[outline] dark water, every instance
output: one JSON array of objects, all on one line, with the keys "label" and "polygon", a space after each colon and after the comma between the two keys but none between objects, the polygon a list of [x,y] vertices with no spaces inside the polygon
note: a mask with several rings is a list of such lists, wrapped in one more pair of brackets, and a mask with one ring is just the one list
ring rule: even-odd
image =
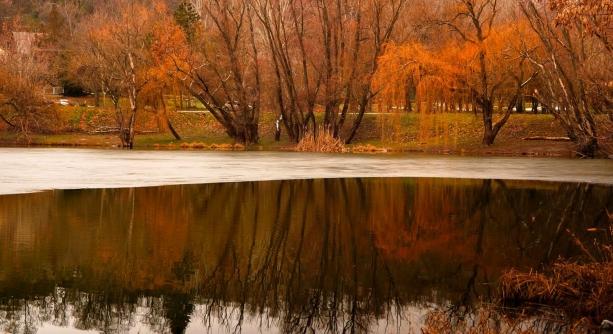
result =
[{"label": "dark water", "polygon": [[61,333],[75,329],[108,332],[245,332],[358,332],[397,333],[418,332],[426,313],[436,306],[454,307],[469,306],[495,295],[497,278],[506,268],[541,268],[560,256],[579,258],[581,253],[569,236],[568,229],[584,241],[602,237],[597,229],[607,224],[606,210],[613,212],[613,187],[588,184],[445,179],[322,179],[95,190],[70,190],[0,196],[0,332]]}]

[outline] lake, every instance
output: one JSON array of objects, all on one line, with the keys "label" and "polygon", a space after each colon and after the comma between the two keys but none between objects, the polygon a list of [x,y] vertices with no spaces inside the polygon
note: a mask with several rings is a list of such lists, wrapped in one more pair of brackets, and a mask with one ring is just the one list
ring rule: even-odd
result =
[{"label": "lake", "polygon": [[[244,333],[345,332],[399,333],[418,332],[427,313],[436,307],[470,308],[495,296],[498,277],[508,268],[542,269],[561,256],[580,259],[582,254],[568,231],[581,240],[599,239],[613,209],[610,161],[488,158],[491,165],[478,165],[471,158],[311,155],[252,153],[146,152],[129,153],[110,151],[44,150],[0,150],[3,194],[0,205],[0,333],[63,333],[67,332],[152,333],[240,332]],[[409,172],[440,173],[442,177],[392,176],[387,168],[408,167]],[[270,178],[293,176],[293,180],[247,180],[271,172]],[[525,180],[503,180],[506,167],[511,179],[521,175]],[[170,168],[175,161],[187,174]],[[570,182],[541,181],[541,179],[563,179]],[[156,181],[179,184],[157,186]]]}]

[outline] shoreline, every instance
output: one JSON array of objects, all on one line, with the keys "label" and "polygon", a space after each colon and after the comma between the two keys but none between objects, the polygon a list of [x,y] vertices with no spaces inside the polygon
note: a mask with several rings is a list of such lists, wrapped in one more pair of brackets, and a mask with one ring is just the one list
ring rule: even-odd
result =
[{"label": "shoreline", "polygon": [[[524,140],[524,138],[553,137],[563,136],[564,133],[553,116],[540,114],[522,114],[511,117],[496,139],[493,145],[485,146],[481,143],[483,130],[474,115],[456,113],[424,114],[407,113],[395,115],[381,114],[365,116],[362,126],[353,143],[345,146],[347,152],[381,154],[401,154],[422,153],[445,156],[555,157],[574,158],[576,154],[574,145],[569,142],[542,140]],[[182,140],[176,140],[171,134],[159,129],[154,114],[144,113],[139,118],[135,143],[135,149],[148,150],[188,150],[221,151],[236,150],[282,152],[295,151],[295,144],[283,133],[280,141],[274,141],[274,115],[267,113],[263,114],[259,144],[246,147],[236,144],[212,118],[189,114],[173,113],[171,118],[175,128],[181,136]],[[118,147],[119,141],[114,133],[95,134],[91,132],[98,126],[112,124],[107,121],[93,121],[89,123],[59,128],[47,134],[30,134],[30,145],[25,144],[25,139],[14,132],[0,128],[0,147],[70,147],[112,149]],[[613,137],[603,132],[601,136],[602,150],[599,157],[606,158],[613,153]],[[77,119],[82,118],[83,111],[68,109],[63,111],[63,117]],[[102,109],[86,112],[103,113]]]},{"label": "shoreline", "polygon": [[[504,145],[461,147],[453,147],[425,145],[421,147],[412,145],[392,145],[365,143],[358,143],[347,145],[345,151],[329,153],[348,154],[425,154],[439,156],[481,157],[569,158],[574,159],[582,159],[573,152],[571,143],[557,143],[553,145],[549,142],[542,141],[530,146],[511,147]],[[215,152],[241,151],[258,152],[285,152],[308,153],[327,153],[314,151],[300,152],[294,149],[295,145],[287,142],[250,145],[246,147],[241,144],[232,143],[228,141],[212,141],[204,142],[197,139],[193,140],[185,140],[167,143],[150,143],[140,144],[137,136],[136,144],[134,150],[161,151],[192,151]],[[85,135],[76,135],[75,140],[69,141],[53,139],[57,136],[64,138],[66,134],[60,135],[41,136],[44,140],[36,140],[29,144],[14,142],[0,141],[0,148],[21,148],[25,149],[38,148],[73,148],[111,150],[126,151],[114,143],[99,143],[99,136]],[[613,159],[613,157],[602,153],[595,159]],[[82,140],[89,137],[93,140]]]}]

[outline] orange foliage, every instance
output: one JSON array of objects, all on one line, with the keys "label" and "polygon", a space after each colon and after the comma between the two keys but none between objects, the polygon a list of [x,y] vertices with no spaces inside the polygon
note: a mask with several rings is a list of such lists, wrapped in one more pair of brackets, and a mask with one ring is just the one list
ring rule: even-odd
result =
[{"label": "orange foliage", "polygon": [[[440,180],[426,179],[416,179],[414,196],[407,197],[388,196],[382,186],[376,196],[387,209],[375,210],[376,215],[369,217],[369,224],[373,230],[376,247],[389,259],[405,261],[418,261],[427,255],[438,254],[443,257],[447,254],[453,254],[464,261],[475,258],[474,245],[477,237],[473,234],[466,234],[464,229],[476,220],[461,221],[458,208],[464,206],[457,201],[463,202],[462,195],[457,188],[445,187]],[[453,198],[455,201],[445,201],[444,198]],[[413,204],[402,203],[407,201]]]},{"label": "orange foliage", "polygon": [[[461,69],[456,63],[452,61],[455,55],[453,51],[458,49],[449,48],[438,53],[428,50],[423,44],[411,43],[400,45],[391,43],[386,46],[385,53],[380,57],[378,70],[373,80],[374,90],[380,92],[380,100],[390,103],[399,103],[406,89],[405,85],[409,83],[415,85],[418,100],[431,101],[433,97],[453,91],[457,85],[456,77],[461,74]],[[429,111],[428,103],[425,109]],[[418,101],[418,110],[420,104]]]},{"label": "orange foliage", "polygon": [[[415,85],[418,111],[422,105],[426,112],[432,112],[433,102],[448,102],[464,98],[470,95],[469,86],[479,79],[476,59],[480,51],[485,51],[487,64],[491,79],[495,84],[507,89],[510,84],[510,73],[516,71],[516,64],[518,55],[523,48],[532,48],[536,43],[536,39],[524,19],[512,24],[501,25],[492,31],[482,45],[466,41],[462,42],[452,41],[440,48],[429,48],[422,44],[418,43],[397,44],[393,43],[388,44],[384,53],[379,59],[379,66],[373,82],[374,89],[379,92],[379,99],[388,103],[398,104],[405,91],[407,83]],[[504,96],[510,93],[502,91],[498,94]]]}]

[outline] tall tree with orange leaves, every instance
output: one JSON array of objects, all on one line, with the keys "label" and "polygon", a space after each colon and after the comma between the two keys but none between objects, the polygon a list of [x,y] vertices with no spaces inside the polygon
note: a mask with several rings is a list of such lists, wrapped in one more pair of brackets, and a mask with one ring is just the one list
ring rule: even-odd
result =
[{"label": "tall tree with orange leaves", "polygon": [[[505,55],[506,50],[498,48],[502,53],[492,51],[491,46],[505,41],[494,40],[503,33],[504,27],[496,23],[500,18],[502,9],[499,0],[448,0],[441,16],[431,20],[435,24],[446,27],[458,38],[465,55],[467,75],[460,77],[460,83],[470,90],[474,96],[481,110],[484,130],[482,144],[491,146],[499,132],[508,120],[524,87],[534,79],[536,72],[526,78],[522,70],[526,59],[525,54],[519,53],[514,57],[510,55]],[[503,115],[498,121],[494,122],[495,99],[499,91],[510,80],[515,81],[516,89],[507,106],[498,106],[498,110],[503,110]],[[502,58],[516,60],[519,75],[512,75],[499,63]],[[512,32],[504,37],[514,36]]]},{"label": "tall tree with orange leaves", "polygon": [[[482,114],[484,131],[482,143],[486,145],[491,145],[515,108],[527,85],[532,83],[538,72],[530,71],[525,51],[533,47],[536,40],[525,22],[520,21],[497,24],[493,22],[498,10],[495,2],[485,1],[476,10],[472,2],[462,2],[460,6],[452,6],[440,17],[450,16],[455,19],[434,22],[450,29],[453,34],[440,45],[436,45],[413,42],[402,44],[389,44],[385,54],[379,58],[379,70],[375,78],[374,85],[383,98],[398,102],[398,96],[407,88],[402,85],[409,83],[416,87],[416,104],[418,110],[430,112],[434,106],[444,110],[461,110],[465,100],[477,104]],[[498,120],[494,122],[495,111],[502,113]],[[475,18],[464,22],[456,18],[473,17]]]},{"label": "tall tree with orange leaves", "polygon": [[[113,0],[104,5],[99,6],[94,14],[84,24],[77,51],[80,57],[75,57],[77,72],[81,73],[83,78],[89,78],[87,82],[94,83],[104,91],[113,101],[116,122],[122,147],[127,148],[133,148],[134,144],[136,119],[141,106],[141,93],[152,80],[150,69],[152,65],[150,53],[151,40],[154,24],[165,11],[163,4],[157,3],[153,7],[139,0]],[[128,106],[123,103],[122,98],[127,98]]]}]

